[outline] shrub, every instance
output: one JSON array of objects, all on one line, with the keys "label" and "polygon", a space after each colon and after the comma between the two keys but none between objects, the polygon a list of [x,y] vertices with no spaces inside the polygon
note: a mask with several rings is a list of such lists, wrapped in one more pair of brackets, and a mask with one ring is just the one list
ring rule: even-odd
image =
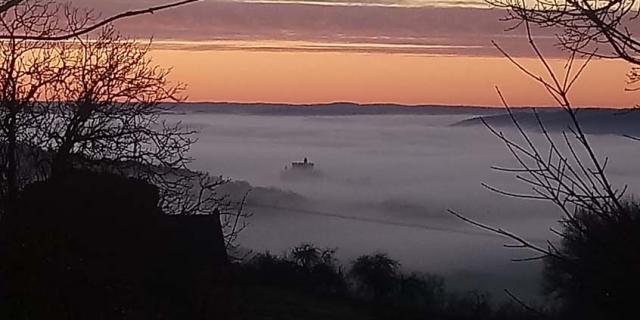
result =
[{"label": "shrub", "polygon": [[545,292],[554,298],[559,298],[563,305],[564,312],[567,317],[584,319],[605,318],[623,319],[636,311],[637,290],[640,286],[640,205],[634,202],[626,202],[621,210],[603,212],[586,209],[578,210],[573,219],[563,221],[563,238],[558,251],[558,257],[548,257],[545,261]]}]

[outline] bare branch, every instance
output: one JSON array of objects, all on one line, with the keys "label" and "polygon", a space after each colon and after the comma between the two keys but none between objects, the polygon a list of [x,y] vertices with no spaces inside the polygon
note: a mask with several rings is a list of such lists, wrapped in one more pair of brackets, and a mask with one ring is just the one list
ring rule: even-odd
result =
[{"label": "bare branch", "polygon": [[[91,24],[77,29],[65,30],[58,35],[39,35],[17,34],[0,34],[0,40],[6,40],[10,39],[19,40],[36,40],[59,41],[66,40],[86,34],[99,29],[116,21],[142,15],[149,14],[185,5],[199,1],[200,0],[185,0],[181,1],[137,10],[133,10],[117,14]],[[2,7],[0,7],[0,13],[5,11],[18,5],[25,0],[21,0],[17,1],[10,1]]]},{"label": "bare branch", "polygon": [[25,0],[6,0],[8,1],[4,1],[4,3],[0,5],[0,13],[6,12],[8,10],[18,5]]}]

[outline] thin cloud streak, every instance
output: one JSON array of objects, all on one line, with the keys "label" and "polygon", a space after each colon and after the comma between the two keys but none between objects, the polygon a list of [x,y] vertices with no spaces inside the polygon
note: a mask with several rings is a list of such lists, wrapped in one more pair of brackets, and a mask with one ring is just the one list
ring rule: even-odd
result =
[{"label": "thin cloud streak", "polygon": [[451,55],[466,51],[472,54],[489,48],[483,46],[471,45],[415,44],[409,43],[359,42],[328,42],[294,41],[264,40],[266,41],[226,40],[200,41],[174,40],[161,40],[153,42],[153,49],[160,50],[216,51],[237,51],[272,52],[338,52],[371,53],[406,54],[429,55]]},{"label": "thin cloud streak", "polygon": [[[504,33],[508,25],[498,21],[505,13],[500,10],[452,7],[447,8],[435,7],[322,6],[296,3],[285,3],[205,2],[149,17],[123,22],[118,25],[124,33],[134,37],[145,38],[152,36],[157,40],[168,40],[191,41],[184,48],[195,50],[255,50],[283,51],[287,49],[280,46],[267,48],[263,43],[275,41],[290,41],[292,52],[307,51],[381,52],[409,54],[429,54],[499,56],[498,51],[491,47],[491,40],[497,41],[515,56],[531,56],[522,33],[514,32]],[[556,55],[560,52],[555,48],[552,30],[537,33],[541,47],[549,50],[549,55]],[[258,43],[250,46],[240,45],[233,47],[227,43],[211,45],[212,41],[250,41]],[[300,42],[327,43],[323,46],[299,46]],[[171,48],[179,49],[175,44]]]},{"label": "thin cloud streak", "polygon": [[[128,36],[140,38],[152,37],[157,40],[183,40],[204,42],[185,46],[194,50],[259,50],[282,51],[287,49],[282,47],[267,48],[263,45],[244,46],[208,45],[207,41],[217,40],[265,42],[269,41],[324,42],[328,44],[321,47],[301,47],[296,44],[289,49],[293,52],[310,51],[380,52],[411,54],[438,54],[472,56],[501,56],[490,44],[494,40],[513,56],[533,57],[522,30],[506,31],[512,24],[499,21],[507,14],[503,10],[486,8],[483,1],[467,0],[365,0],[350,1],[340,0],[214,0],[200,2],[173,10],[118,23],[118,27]],[[136,8],[158,1],[142,0],[100,2],[94,0],[75,0],[76,4],[96,8],[105,14]],[[557,30],[553,29],[533,30],[539,46],[549,57],[564,57],[563,53],[555,46]],[[374,43],[375,47],[360,45]],[[389,45],[386,49],[377,44]],[[348,44],[344,46],[335,46],[339,43]],[[436,50],[433,46],[441,46]]]},{"label": "thin cloud streak", "polygon": [[484,1],[479,1],[435,0],[381,0],[367,1],[315,0],[238,0],[228,0],[228,2],[253,3],[272,4],[297,4],[316,5],[329,6],[370,7],[410,8],[429,7],[464,7],[487,8],[488,4]]}]

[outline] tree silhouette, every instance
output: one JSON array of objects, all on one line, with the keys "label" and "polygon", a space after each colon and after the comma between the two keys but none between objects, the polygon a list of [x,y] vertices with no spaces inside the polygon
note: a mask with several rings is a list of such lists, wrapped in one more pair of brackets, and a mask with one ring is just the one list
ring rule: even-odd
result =
[{"label": "tree silhouette", "polygon": [[[100,21],[90,10],[81,10],[49,0],[21,0],[0,2],[0,95],[0,199],[2,211],[10,211],[16,200],[19,190],[27,183],[46,178],[53,172],[60,173],[81,162],[96,168],[96,161],[103,167],[107,161],[117,162],[120,167],[129,161],[137,162],[136,168],[155,179],[158,186],[164,173],[185,169],[188,160],[184,155],[193,141],[190,137],[192,133],[179,125],[162,122],[158,118],[165,110],[159,102],[176,101],[183,86],[170,84],[167,79],[168,71],[153,64],[148,57],[149,47],[125,39],[112,30],[108,23],[118,19],[175,7],[196,1],[184,1],[121,14]],[[174,179],[170,182],[162,181],[165,188],[183,189],[193,184]],[[183,191],[162,192],[169,198]],[[96,30],[100,31],[99,35],[81,36]],[[192,175],[187,179],[195,179],[201,175]]]},{"label": "tree silhouette", "polygon": [[636,38],[634,27],[635,20],[638,16],[638,2],[634,0],[607,0],[601,1],[579,0],[558,1],[550,0],[535,0],[531,1],[511,0],[489,0],[488,2],[496,7],[505,9],[508,13],[504,20],[514,22],[514,28],[524,23],[529,23],[554,30],[560,46],[570,52],[607,58],[621,58],[635,65],[639,64],[640,43]]},{"label": "tree silhouette", "polygon": [[[1,210],[10,211],[15,204],[19,190],[29,180],[24,173],[29,170],[25,160],[29,149],[33,148],[33,141],[39,140],[31,129],[39,127],[40,121],[38,110],[45,108],[46,100],[52,99],[53,86],[63,81],[65,71],[59,58],[68,47],[62,43],[51,43],[43,41],[28,41],[11,38],[0,43],[0,146],[1,150],[0,161],[0,199],[2,203]],[[15,8],[22,19],[8,18],[5,14],[0,15],[0,24],[7,33],[11,34],[25,30],[25,32],[40,33],[44,30],[54,28],[53,18],[46,16],[40,19],[41,13],[36,5],[30,2]]]},{"label": "tree silhouette", "polygon": [[[242,210],[235,211],[215,190],[227,180],[189,170],[187,152],[194,141],[192,132],[178,123],[167,123],[161,117],[167,110],[167,102],[179,101],[183,85],[168,82],[168,70],[155,65],[148,56],[150,45],[123,38],[108,24],[114,20],[174,7],[195,1],[184,1],[121,14],[101,20],[91,12],[77,9],[50,0],[0,1],[0,260],[0,317],[11,319],[99,319],[212,318],[212,308],[224,304],[224,283],[226,250],[241,228]],[[223,239],[220,215],[231,215],[224,220],[230,225],[227,242]]]},{"label": "tree silhouette", "polygon": [[371,255],[366,255],[358,257],[354,262],[349,273],[356,281],[362,292],[368,293],[374,301],[383,301],[390,295],[395,288],[398,273],[399,263],[385,255],[387,254],[378,253]]},{"label": "tree silhouette", "polygon": [[76,165],[91,166],[96,162],[119,162],[125,164],[131,160],[141,165],[183,169],[185,165],[185,152],[192,141],[192,132],[175,125],[170,125],[160,119],[160,114],[168,110],[159,103],[179,100],[178,95],[184,86],[171,84],[167,79],[168,71],[153,64],[148,56],[148,47],[123,38],[110,28],[106,28],[95,39],[76,39],[78,49],[70,50],[61,58],[65,63],[65,81],[55,86],[56,100],[49,102],[41,117],[42,121],[38,127],[39,135],[43,137],[42,148],[51,153],[51,175],[55,177]]},{"label": "tree silhouette", "polygon": [[[506,19],[523,28],[533,55],[538,59],[542,73],[533,72],[494,42],[495,47],[517,68],[537,83],[569,117],[569,124],[559,136],[552,135],[534,109],[533,114],[537,120],[537,128],[543,138],[537,141],[520,125],[504,94],[498,89],[498,94],[513,124],[515,135],[510,135],[484,122],[490,132],[503,143],[516,162],[514,167],[493,167],[499,171],[515,175],[518,180],[530,186],[531,193],[517,193],[484,184],[490,190],[508,196],[531,200],[549,201],[555,205],[561,215],[562,230],[550,229],[557,238],[544,244],[534,243],[519,235],[502,228],[488,225],[472,220],[456,212],[450,212],[464,221],[515,241],[505,246],[533,251],[533,256],[515,261],[545,260],[548,293],[566,303],[569,318],[579,317],[594,318],[621,315],[633,306],[626,298],[627,284],[639,283],[637,270],[638,262],[637,241],[633,235],[636,205],[625,201],[626,186],[618,187],[613,184],[606,173],[608,158],[599,155],[593,147],[578,118],[579,109],[571,103],[570,92],[593,58],[601,57],[622,59],[638,65],[637,54],[639,47],[628,26],[636,16],[635,1],[614,0],[610,1],[566,1],[562,2],[538,0],[531,2],[497,0],[490,2],[509,11]],[[569,52],[563,68],[554,68],[538,47],[532,33],[532,25],[547,28],[558,28],[563,31],[558,36],[559,44]],[[515,301],[534,314],[545,316],[542,312],[526,305],[513,294],[506,291]],[[637,69],[633,68],[628,81],[632,84],[638,81]],[[617,270],[612,267],[615,260]]]},{"label": "tree silhouette", "polygon": [[563,303],[563,310],[566,318],[599,319],[606,317],[623,319],[634,313],[637,308],[635,298],[640,279],[637,275],[640,267],[640,206],[634,202],[625,202],[622,210],[605,215],[585,208],[576,213],[574,223],[564,222],[563,238],[558,252],[566,259],[545,259],[545,290],[547,294],[560,299]]},{"label": "tree silhouette", "polygon": [[305,269],[311,270],[313,268],[321,264],[335,264],[334,257],[335,250],[331,249],[321,249],[311,244],[305,243],[293,248],[290,253],[291,258],[296,264]]},{"label": "tree silhouette", "polygon": [[[232,247],[237,233],[243,229],[245,213],[242,204],[233,205],[215,191],[227,180],[188,170],[190,159],[186,154],[194,141],[194,132],[178,123],[163,121],[163,114],[170,111],[169,102],[181,101],[182,84],[173,84],[168,79],[169,71],[154,64],[149,56],[150,44],[143,44],[123,37],[107,25],[99,33],[88,36],[76,36],[63,41],[25,39],[18,35],[0,43],[1,64],[0,73],[0,140],[0,195],[1,211],[10,212],[23,185],[35,181],[62,178],[69,172],[79,168],[116,173],[145,180],[160,188],[159,204],[167,214],[214,214],[223,216],[228,248]],[[0,23],[8,34],[23,35],[54,34],[61,22],[80,31],[85,24],[71,13],[59,16],[59,7],[50,2],[25,1],[10,9],[14,14],[0,15]]]}]

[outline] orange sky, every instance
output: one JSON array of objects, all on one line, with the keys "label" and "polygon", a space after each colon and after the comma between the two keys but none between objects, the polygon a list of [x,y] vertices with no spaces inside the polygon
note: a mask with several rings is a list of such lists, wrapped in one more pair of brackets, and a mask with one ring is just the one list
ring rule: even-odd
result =
[{"label": "orange sky", "polygon": [[[345,101],[368,103],[386,102],[413,104],[501,105],[494,87],[499,87],[512,105],[553,105],[552,101],[540,86],[520,72],[503,57],[442,56],[381,53],[342,52],[279,52],[244,50],[167,50],[159,49],[152,52],[155,62],[173,68],[172,79],[189,84],[187,94],[190,101],[275,102],[302,103]],[[626,107],[634,106],[639,97],[637,93],[625,92],[625,75],[630,66],[620,61],[593,61],[572,91],[572,102],[576,105]],[[521,58],[522,62],[541,72],[535,59]],[[554,68],[562,71],[563,61],[554,59]]]},{"label": "orange sky", "polygon": [[[189,86],[187,94],[192,101],[319,103],[342,101],[369,103],[387,102],[409,104],[501,105],[494,87],[499,86],[512,105],[554,105],[552,101],[540,86],[525,76],[512,65],[490,44],[493,40],[528,65],[537,66],[522,28],[506,31],[514,23],[501,21],[507,13],[499,9],[490,9],[482,0],[203,0],[186,6],[119,21],[116,27],[127,36],[142,39],[155,38],[153,55],[157,64],[173,68],[173,79],[184,82]],[[625,76],[630,66],[620,61],[594,61],[572,92],[573,104],[584,106],[632,107],[640,100],[638,94],[625,92]],[[107,14],[163,3],[169,0],[73,0],[80,5],[87,5]],[[548,56],[558,58],[564,55],[555,45],[558,29],[533,27],[533,35],[539,48]],[[632,31],[640,33],[640,24],[631,24]],[[604,46],[598,51],[604,55],[612,49]],[[555,67],[561,71],[563,62],[556,60]]]}]

